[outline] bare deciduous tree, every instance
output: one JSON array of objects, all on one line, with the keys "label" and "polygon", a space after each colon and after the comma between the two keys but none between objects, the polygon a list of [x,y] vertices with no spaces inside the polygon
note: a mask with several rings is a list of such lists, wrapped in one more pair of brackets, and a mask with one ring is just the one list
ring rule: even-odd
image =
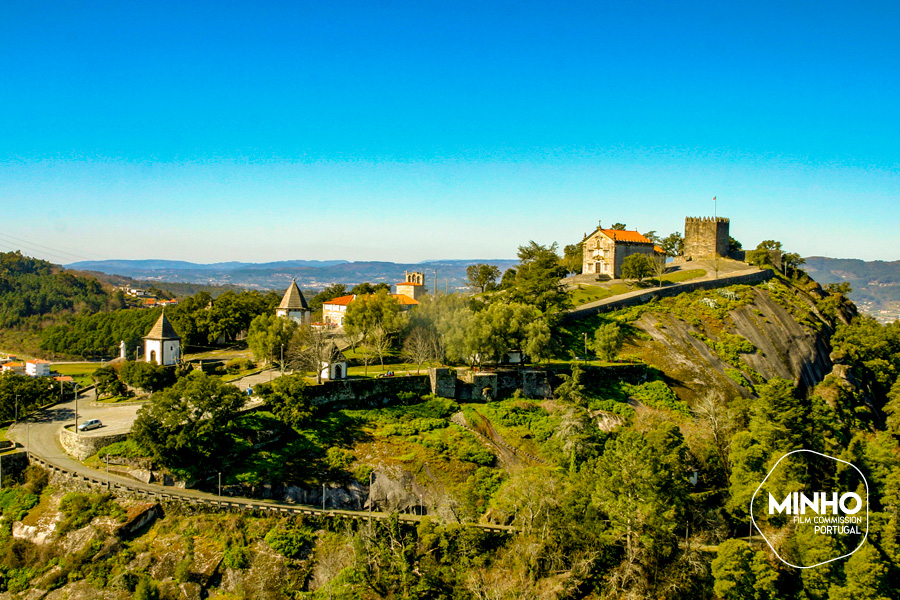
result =
[{"label": "bare deciduous tree", "polygon": [[403,352],[405,357],[417,364],[417,374],[419,374],[422,363],[434,358],[435,344],[428,330],[420,326],[416,326],[411,332],[404,342]]},{"label": "bare deciduous tree", "polygon": [[286,356],[286,362],[290,368],[316,372],[317,383],[322,384],[322,371],[326,364],[331,363],[340,358],[340,352],[334,342],[332,334],[326,330],[309,326],[303,326],[295,333],[290,342]]}]

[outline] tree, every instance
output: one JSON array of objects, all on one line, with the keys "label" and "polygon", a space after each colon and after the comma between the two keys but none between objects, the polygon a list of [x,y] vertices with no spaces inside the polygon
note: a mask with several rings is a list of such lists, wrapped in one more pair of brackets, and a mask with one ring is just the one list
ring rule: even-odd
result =
[{"label": "tree", "polygon": [[611,362],[615,360],[619,350],[622,345],[622,338],[620,329],[618,324],[614,322],[610,322],[602,325],[595,330],[593,339],[589,346],[596,352],[599,359],[606,362]]},{"label": "tree", "polygon": [[174,370],[157,364],[140,361],[126,361],[122,365],[119,371],[119,376],[123,382],[133,387],[139,388],[147,392],[154,392],[163,389],[174,380]]},{"label": "tree", "polygon": [[423,363],[434,357],[435,344],[433,338],[433,332],[422,326],[415,326],[411,331],[404,342],[403,353],[408,359],[417,364],[417,373],[418,375]]},{"label": "tree", "polygon": [[289,347],[291,339],[297,329],[298,325],[294,320],[280,317],[270,314],[260,314],[250,324],[247,339],[248,346],[258,361],[270,363],[281,357],[282,349]]},{"label": "tree", "polygon": [[504,290],[509,289],[515,286],[515,282],[517,274],[516,269],[512,268],[508,268],[503,274],[500,285],[500,289]]},{"label": "tree", "polygon": [[550,338],[549,325],[536,308],[515,302],[507,304],[494,303],[477,312],[459,315],[455,330],[448,337],[447,346],[448,354],[469,361],[503,363],[511,350],[522,350],[536,358],[546,358]]},{"label": "tree", "polygon": [[318,385],[322,383],[322,372],[326,365],[334,362],[340,358],[340,353],[334,341],[330,331],[305,325],[298,328],[292,337],[286,353],[286,362],[289,368],[315,372]]},{"label": "tree", "polygon": [[583,269],[583,241],[576,244],[566,245],[564,248],[562,263],[568,273],[581,274]]},{"label": "tree", "polygon": [[350,290],[349,294],[360,296],[361,295],[368,295],[375,294],[380,291],[384,291],[390,294],[390,285],[382,282],[374,285],[368,282],[364,282],[355,286]]},{"label": "tree", "polygon": [[660,244],[662,240],[657,234],[656,230],[652,230],[642,234],[646,238],[655,244]]},{"label": "tree", "polygon": [[786,272],[789,268],[795,275],[799,269],[806,261],[797,253],[789,252],[782,254],[782,263]]},{"label": "tree", "polygon": [[359,335],[364,340],[368,340],[373,330],[379,326],[388,332],[396,332],[401,327],[400,307],[399,302],[384,290],[379,290],[377,293],[357,296],[355,300],[348,305],[344,320],[344,329],[349,333]]},{"label": "tree", "polygon": [[374,327],[371,332],[369,338],[369,345],[378,357],[381,365],[382,370],[384,370],[384,355],[390,350],[392,343],[392,332],[387,330],[384,325],[380,324]]},{"label": "tree", "polygon": [[615,222],[610,228],[610,229],[615,230],[625,230],[627,226],[626,224],[619,222]]},{"label": "tree", "polygon": [[324,302],[349,294],[345,284],[336,283],[328,286],[322,291],[313,296],[309,301],[308,304],[311,311],[315,312],[321,309]]},{"label": "tree", "polygon": [[611,530],[624,538],[627,564],[633,565],[639,561],[653,561],[653,556],[666,554],[677,542],[673,531],[682,524],[687,495],[687,486],[684,466],[678,464],[686,453],[683,440],[674,425],[661,432],[654,439],[631,430],[623,430],[614,438],[608,441],[597,465],[596,474],[597,483],[592,499],[594,504],[609,517]]},{"label": "tree", "polygon": [[500,269],[494,265],[480,263],[468,266],[466,271],[467,275],[465,282],[467,286],[477,289],[482,293],[493,288],[498,277],[500,277]]},{"label": "tree", "polygon": [[653,275],[656,277],[658,285],[661,288],[663,282],[662,278],[665,274],[667,270],[667,266],[665,254],[659,254],[650,259],[653,269]]},{"label": "tree", "polygon": [[720,544],[716,557],[712,562],[712,574],[715,581],[714,593],[725,600],[766,600],[778,598],[777,573],[767,562],[764,553],[755,551],[743,540],[730,539]]},{"label": "tree", "polygon": [[195,371],[180,379],[171,387],[155,394],[139,411],[133,427],[134,438],[152,453],[153,457],[164,465],[184,468],[193,471],[215,468],[214,464],[220,460],[230,439],[228,432],[232,422],[244,405],[246,396],[236,387],[217,378],[209,376],[200,371]]},{"label": "tree", "polygon": [[126,386],[119,378],[117,371],[111,366],[106,366],[98,368],[92,375],[92,378],[95,384],[98,395],[100,397],[105,395],[110,397],[124,395],[127,390]]},{"label": "tree", "polygon": [[261,398],[268,409],[280,420],[295,429],[301,429],[310,423],[314,413],[314,409],[306,394],[307,385],[303,375],[298,374],[282,376],[271,381],[257,384],[254,389],[255,394]]},{"label": "tree", "polygon": [[544,314],[557,314],[570,305],[569,293],[560,281],[565,275],[565,270],[560,264],[560,258],[556,253],[557,245],[543,246],[531,241],[528,245],[519,247],[518,252],[519,263],[516,275],[515,284],[511,294],[513,301],[534,306]]},{"label": "tree", "polygon": [[684,240],[682,236],[679,232],[673,232],[673,233],[662,239],[660,245],[667,257],[673,257],[682,255],[684,250]]},{"label": "tree", "polygon": [[622,278],[636,280],[640,282],[645,278],[653,274],[654,268],[652,261],[647,255],[638,253],[626,257],[622,264]]},{"label": "tree", "polygon": [[729,253],[741,251],[743,247],[741,242],[730,236],[729,237]]}]

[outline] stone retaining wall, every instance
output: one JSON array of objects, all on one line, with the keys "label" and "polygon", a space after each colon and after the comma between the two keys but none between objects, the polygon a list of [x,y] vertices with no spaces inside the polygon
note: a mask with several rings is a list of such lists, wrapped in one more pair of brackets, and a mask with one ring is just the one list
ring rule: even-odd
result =
[{"label": "stone retaining wall", "polygon": [[68,427],[64,427],[60,429],[59,439],[61,444],[66,453],[78,460],[83,461],[103,447],[113,443],[127,440],[128,434],[124,433],[107,435],[91,435],[83,433],[77,433]]},{"label": "stone retaining wall", "polygon": [[716,279],[682,283],[673,286],[651,289],[639,294],[618,299],[612,299],[596,306],[579,308],[572,310],[563,317],[564,321],[578,320],[590,317],[600,313],[614,311],[619,309],[646,303],[654,299],[673,296],[698,290],[706,290],[740,284],[751,285],[764,282],[774,277],[776,273],[768,268],[763,270],[745,274],[723,277]]}]

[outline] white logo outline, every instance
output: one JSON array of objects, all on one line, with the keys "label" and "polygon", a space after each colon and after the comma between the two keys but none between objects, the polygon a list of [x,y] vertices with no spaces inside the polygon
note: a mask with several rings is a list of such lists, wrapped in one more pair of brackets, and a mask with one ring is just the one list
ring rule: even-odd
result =
[{"label": "white logo outline", "polygon": [[[787,453],[778,460],[769,471],[754,493],[750,503],[750,514],[752,525],[756,529],[779,560],[791,567],[802,569],[813,568],[850,556],[860,549],[866,541],[868,535],[869,517],[869,488],[868,483],[864,475],[856,466],[851,463],[816,451],[804,449],[799,449]],[[756,497],[762,487],[781,461],[794,453],[807,452],[849,465],[858,472],[866,487],[866,525],[865,534],[859,545],[852,551],[848,553],[814,565],[806,566],[795,565],[787,561],[779,555],[777,551],[756,523],[753,512],[753,508]]]}]

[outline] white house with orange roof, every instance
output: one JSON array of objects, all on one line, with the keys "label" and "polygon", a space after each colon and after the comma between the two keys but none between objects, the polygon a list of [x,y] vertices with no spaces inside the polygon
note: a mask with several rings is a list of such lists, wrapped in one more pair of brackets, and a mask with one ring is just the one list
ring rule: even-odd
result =
[{"label": "white house with orange roof", "polygon": [[45,360],[36,359],[25,362],[25,374],[34,377],[44,377],[50,375],[50,362]]},{"label": "white house with orange roof", "polygon": [[[356,299],[357,295],[344,295],[322,303],[323,315],[323,322],[327,325],[342,327],[348,306]],[[398,293],[390,295],[399,303],[401,311],[406,311],[419,304],[418,300],[405,294]]]},{"label": "white house with orange roof", "polygon": [[23,362],[15,361],[10,361],[0,365],[0,372],[7,373],[5,372],[10,372],[18,374],[24,374],[25,365]]},{"label": "white house with orange roof", "polygon": [[659,259],[662,254],[662,249],[655,245],[654,242],[635,230],[604,229],[599,226],[592,233],[583,239],[583,274],[605,275],[611,278],[617,278],[621,277],[622,264],[627,257],[634,254],[643,254],[654,260]]}]

